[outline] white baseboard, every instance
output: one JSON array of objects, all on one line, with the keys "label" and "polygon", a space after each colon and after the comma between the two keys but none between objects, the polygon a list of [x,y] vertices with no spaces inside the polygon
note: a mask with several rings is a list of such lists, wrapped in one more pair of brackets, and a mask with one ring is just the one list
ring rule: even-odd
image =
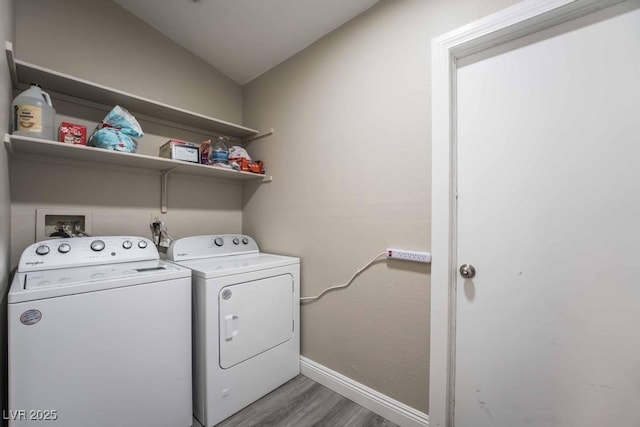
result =
[{"label": "white baseboard", "polygon": [[428,415],[391,398],[330,369],[311,360],[301,356],[301,373],[315,381],[371,411],[402,427],[428,427],[429,423]]}]

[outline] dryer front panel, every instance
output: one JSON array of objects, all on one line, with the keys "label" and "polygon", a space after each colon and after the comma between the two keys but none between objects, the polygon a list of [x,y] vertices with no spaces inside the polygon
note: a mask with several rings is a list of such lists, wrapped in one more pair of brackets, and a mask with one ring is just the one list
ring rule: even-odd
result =
[{"label": "dryer front panel", "polygon": [[288,341],[294,336],[294,280],[291,274],[284,274],[275,276],[223,287],[218,294],[219,318],[219,362],[221,368],[227,369]]}]

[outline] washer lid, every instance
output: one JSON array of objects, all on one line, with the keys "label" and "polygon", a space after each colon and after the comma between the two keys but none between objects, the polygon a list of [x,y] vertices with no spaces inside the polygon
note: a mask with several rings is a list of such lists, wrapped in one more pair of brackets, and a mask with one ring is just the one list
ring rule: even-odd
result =
[{"label": "washer lid", "polygon": [[17,273],[14,278],[8,298],[9,303],[56,297],[149,283],[173,279],[190,277],[190,271],[177,265],[158,260],[70,268]]},{"label": "washer lid", "polygon": [[193,275],[206,279],[256,271],[299,263],[300,258],[261,253],[254,254],[234,255],[230,256],[206,258],[186,261],[182,261],[176,264],[192,269]]}]

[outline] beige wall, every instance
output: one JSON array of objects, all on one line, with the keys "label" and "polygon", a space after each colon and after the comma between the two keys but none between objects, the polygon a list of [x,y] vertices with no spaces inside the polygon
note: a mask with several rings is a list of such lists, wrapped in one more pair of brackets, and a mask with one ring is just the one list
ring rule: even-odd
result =
[{"label": "beige wall", "polygon": [[155,100],[235,123],[242,123],[242,98],[240,86],[127,11],[109,0],[21,0],[16,3],[16,55],[19,59]]},{"label": "beige wall", "polygon": [[[252,143],[255,156],[264,159],[275,181],[266,185],[246,189],[243,230],[261,242],[263,250],[296,255],[302,258],[302,295],[315,295],[326,287],[342,283],[370,258],[389,247],[430,250],[430,104],[430,39],[517,2],[513,0],[478,1],[474,0],[386,0],[244,87],[244,123],[255,128],[276,128],[276,134],[270,139]],[[397,261],[381,261],[363,273],[347,290],[330,293],[317,302],[302,307],[302,349],[303,355],[419,410],[428,412],[430,271],[428,266]]]},{"label": "beige wall", "polygon": [[[6,373],[6,292],[9,282],[10,237],[11,209],[9,179],[9,160],[5,148],[0,148],[0,388],[0,410],[4,412]],[[12,98],[11,83],[5,55],[0,58],[0,136],[9,131],[10,106]],[[14,0],[0,0],[0,40],[14,41]],[[2,420],[0,424],[5,426],[6,422]]]},{"label": "beige wall", "polygon": [[[101,0],[55,0],[44,2],[36,0],[22,0],[16,3],[16,56],[23,60],[200,113],[242,124],[242,92],[241,87],[111,1]],[[36,208],[64,208],[88,210],[93,214],[93,235],[109,235],[128,234],[149,236],[149,222],[155,214],[168,224],[170,234],[175,238],[198,234],[242,232],[242,186],[236,182],[215,181],[207,178],[172,175],[169,179],[169,213],[160,216],[160,178],[158,173],[89,164],[68,163],[34,158],[14,158],[11,177],[12,216],[11,266],[15,266],[23,249],[35,241]],[[159,147],[169,137],[198,142],[208,139],[211,135],[179,130],[139,120],[146,134],[139,141],[138,153],[156,155]],[[90,130],[104,117],[105,111],[79,106],[54,98],[58,124],[62,119],[86,125]]]}]

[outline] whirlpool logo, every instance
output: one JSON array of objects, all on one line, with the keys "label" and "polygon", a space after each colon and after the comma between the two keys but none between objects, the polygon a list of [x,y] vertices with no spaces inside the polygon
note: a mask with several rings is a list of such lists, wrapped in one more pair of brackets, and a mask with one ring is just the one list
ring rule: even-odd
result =
[{"label": "whirlpool logo", "polygon": [[39,322],[42,318],[42,314],[39,310],[35,309],[31,309],[22,313],[21,317],[20,315],[20,320],[22,324],[27,325],[33,325]]},{"label": "whirlpool logo", "polygon": [[26,262],[26,265],[35,266],[35,265],[39,265],[44,263],[44,261],[32,261],[30,262]]}]

